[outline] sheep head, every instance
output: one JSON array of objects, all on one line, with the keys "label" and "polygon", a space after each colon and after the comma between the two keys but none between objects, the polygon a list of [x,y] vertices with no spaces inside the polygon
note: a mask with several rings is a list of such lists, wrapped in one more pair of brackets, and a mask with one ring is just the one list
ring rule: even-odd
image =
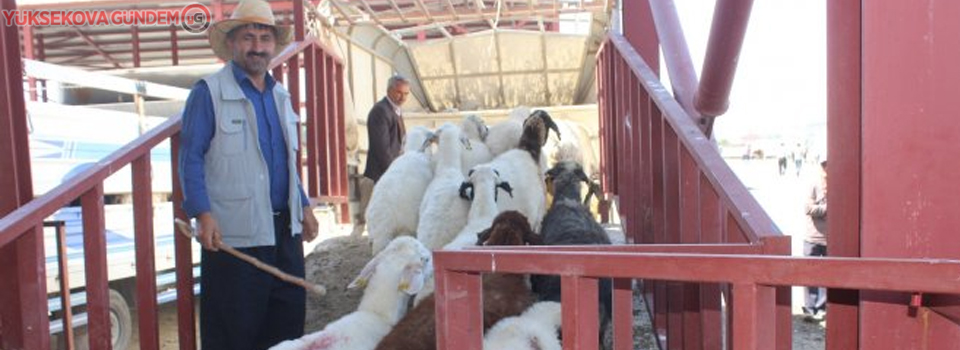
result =
[{"label": "sheep head", "polygon": [[499,191],[503,189],[512,199],[513,195],[511,186],[508,182],[500,180],[500,172],[488,165],[485,164],[476,166],[468,172],[467,180],[461,183],[459,194],[461,198],[470,201],[474,200],[475,190],[478,186],[484,189],[491,188],[494,192],[494,201],[498,201]]},{"label": "sheep head", "polygon": [[477,245],[484,246],[527,245],[538,245],[542,244],[542,240],[540,236],[533,232],[527,219],[524,215],[516,211],[506,211],[499,214],[494,220],[491,227],[479,233]]},{"label": "sheep head", "polygon": [[547,171],[546,176],[547,183],[555,197],[554,202],[558,200],[571,200],[579,203],[581,198],[580,195],[581,191],[580,182],[587,184],[589,190],[584,202],[585,206],[593,194],[599,195],[600,191],[599,185],[590,180],[579,163],[568,161],[563,161],[557,163],[554,167]]},{"label": "sheep head", "polygon": [[403,153],[418,151],[419,152],[425,152],[429,146],[434,135],[430,130],[422,126],[416,126],[407,131],[403,141]]},{"label": "sheep head", "polygon": [[519,148],[530,152],[534,159],[538,161],[543,147],[546,143],[549,135],[549,130],[553,130],[559,140],[561,136],[557,125],[548,113],[542,110],[536,110],[523,122],[523,129],[519,143]]},{"label": "sheep head", "polygon": [[[367,263],[356,278],[349,284],[348,289],[365,288],[371,284],[380,283],[395,283],[397,290],[412,295],[418,293],[424,284],[424,278],[430,274],[432,255],[430,251],[414,238],[409,236],[400,236],[393,240],[390,244]],[[391,282],[391,278],[396,281]]]},{"label": "sheep head", "polygon": [[489,129],[484,120],[480,116],[473,114],[465,116],[461,122],[460,126],[464,134],[470,138],[476,140],[484,141],[489,133]]}]

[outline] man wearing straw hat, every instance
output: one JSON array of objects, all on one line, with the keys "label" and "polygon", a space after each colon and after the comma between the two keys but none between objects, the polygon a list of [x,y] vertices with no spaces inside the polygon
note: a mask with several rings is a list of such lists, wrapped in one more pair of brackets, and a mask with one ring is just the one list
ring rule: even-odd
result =
[{"label": "man wearing straw hat", "polygon": [[209,33],[209,41],[215,54],[226,63],[222,69],[196,83],[185,105],[179,158],[181,183],[185,197],[183,206],[189,216],[197,219],[199,241],[203,246],[202,261],[200,326],[202,349],[265,349],[281,341],[302,336],[305,316],[305,292],[217,249],[222,242],[294,276],[304,277],[303,240],[310,241],[317,236],[318,224],[302,188],[296,167],[298,144],[297,116],[291,104],[289,93],[268,74],[268,65],[274,55],[291,41],[291,27],[277,25],[269,4],[262,0],[245,0],[240,2],[229,19],[213,24]]}]

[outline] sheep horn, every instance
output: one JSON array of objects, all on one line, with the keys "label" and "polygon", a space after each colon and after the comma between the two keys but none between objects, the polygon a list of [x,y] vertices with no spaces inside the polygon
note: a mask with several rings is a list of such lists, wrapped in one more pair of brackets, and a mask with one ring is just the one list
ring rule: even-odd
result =
[{"label": "sheep horn", "polygon": [[589,206],[589,202],[592,196],[597,196],[598,200],[599,200],[601,193],[600,185],[595,182],[590,181],[588,184],[589,190],[587,195],[584,200],[583,205],[588,207]]},{"label": "sheep horn", "polygon": [[[551,116],[545,111],[541,110],[538,110],[537,113],[543,120],[548,129],[552,129],[555,133],[558,139],[561,140],[561,135],[557,124],[553,120]],[[547,140],[544,140],[544,144],[545,142]]]},{"label": "sheep horn", "polygon": [[[496,185],[497,189],[502,189],[509,194],[511,198],[513,198],[512,189],[512,188],[508,182],[504,181]],[[495,191],[495,199],[496,201],[497,197],[499,191]]]},{"label": "sheep horn", "polygon": [[473,190],[474,186],[472,183],[466,182],[462,182],[461,187],[460,185],[459,193],[460,197],[466,200],[471,201],[473,200]]}]

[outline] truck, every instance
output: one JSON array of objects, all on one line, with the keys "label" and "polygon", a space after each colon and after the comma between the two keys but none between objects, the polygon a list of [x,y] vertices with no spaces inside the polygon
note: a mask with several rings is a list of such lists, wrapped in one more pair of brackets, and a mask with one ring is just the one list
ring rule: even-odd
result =
[{"label": "truck", "polygon": [[[141,117],[136,114],[79,106],[32,102],[27,105],[29,123],[32,178],[36,195],[42,195],[94,164],[138,137],[144,125],[148,128],[159,124],[166,118],[156,117]],[[110,294],[110,313],[113,349],[126,349],[134,332],[132,312],[135,308],[136,262],[130,166],[126,166],[104,182],[104,209]],[[87,347],[85,327],[87,321],[85,310],[82,210],[76,201],[59,210],[46,220],[50,223],[44,227],[44,242],[46,258],[48,304],[51,327],[52,345],[63,344],[63,309],[60,298],[60,275],[58,259],[57,226],[62,225],[65,230],[65,245],[73,315],[72,323],[78,348]],[[151,151],[153,201],[156,280],[158,289],[157,300],[160,305],[176,299],[174,264],[175,260],[172,191],[169,142],[165,142]],[[199,244],[193,242],[194,276],[199,277]],[[194,284],[194,293],[199,293],[199,286]]]}]

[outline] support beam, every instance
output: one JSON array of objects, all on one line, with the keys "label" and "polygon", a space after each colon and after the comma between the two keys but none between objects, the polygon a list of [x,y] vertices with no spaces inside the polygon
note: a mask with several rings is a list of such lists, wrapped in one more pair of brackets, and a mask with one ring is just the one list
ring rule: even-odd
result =
[{"label": "support beam", "polygon": [[390,5],[391,5],[396,12],[400,19],[402,23],[407,23],[409,22],[407,18],[405,16],[403,12],[399,7],[394,0],[389,0]]},{"label": "support beam", "polygon": [[171,25],[170,30],[171,54],[172,65],[175,66],[179,65],[178,48],[178,41],[179,41],[177,32],[177,27]]},{"label": "support beam", "polygon": [[132,46],[132,51],[133,67],[140,67],[140,49],[139,30],[139,26],[131,26]]},{"label": "support beam", "polygon": [[71,27],[82,39],[109,62],[114,65],[115,68],[122,68],[119,62],[106,52],[94,41],[88,35],[83,32],[78,28],[74,26],[75,27]]},{"label": "support beam", "polygon": [[430,23],[435,23],[436,21],[431,14],[429,10],[423,2],[422,0],[415,0],[416,3],[420,8],[426,16]]},{"label": "support beam", "polygon": [[725,113],[729,105],[728,101],[734,78],[741,49],[746,32],[753,0],[718,0],[716,4],[711,31],[702,71],[702,78],[694,102],[698,111],[707,116],[718,116]]},{"label": "support beam", "polygon": [[379,19],[376,13],[370,6],[367,0],[360,0],[361,4],[363,5],[367,12],[377,25],[382,26],[383,26],[383,24]]},{"label": "support beam", "polygon": [[339,13],[340,13],[343,18],[347,20],[347,22],[351,25],[355,25],[355,21],[351,18],[351,16],[342,6],[337,0],[330,0],[329,3],[331,3],[334,9]]},{"label": "support beam", "polygon": [[[23,57],[30,59],[36,59],[34,43],[36,42],[33,33],[33,26],[22,26],[23,44]],[[38,101],[37,86],[37,80],[32,77],[27,77],[30,101]]]}]

